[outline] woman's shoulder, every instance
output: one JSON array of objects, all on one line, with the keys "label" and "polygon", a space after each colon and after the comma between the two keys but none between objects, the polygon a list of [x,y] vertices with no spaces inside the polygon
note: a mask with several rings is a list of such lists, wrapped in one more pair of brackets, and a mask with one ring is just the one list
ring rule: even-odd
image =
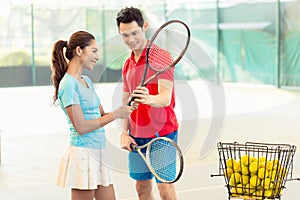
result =
[{"label": "woman's shoulder", "polygon": [[61,81],[60,80],[59,88],[61,89],[67,87],[74,87],[78,84],[77,83],[76,79],[67,73],[66,73],[63,77]]}]

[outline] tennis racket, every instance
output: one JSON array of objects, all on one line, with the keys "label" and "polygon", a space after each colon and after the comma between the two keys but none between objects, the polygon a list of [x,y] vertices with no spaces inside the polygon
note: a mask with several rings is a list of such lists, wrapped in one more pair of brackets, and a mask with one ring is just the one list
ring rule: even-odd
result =
[{"label": "tennis racket", "polygon": [[[183,170],[184,162],[182,153],[178,145],[172,140],[166,137],[157,137],[152,140],[146,144],[139,146],[132,144],[130,145],[132,150],[138,153],[142,158],[145,162],[150,171],[157,179],[163,183],[173,183],[177,181],[181,177]],[[144,155],[143,150],[145,153]]]},{"label": "tennis racket", "polygon": [[[183,22],[179,20],[170,20],[162,25],[153,35],[149,41],[146,50],[146,62],[143,75],[140,86],[145,86],[152,80],[160,74],[174,67],[181,59],[185,53],[188,47],[190,40],[190,31],[188,26]],[[149,68],[155,72],[153,75],[147,78],[148,70]],[[135,98],[132,98],[129,103],[130,105]]]}]

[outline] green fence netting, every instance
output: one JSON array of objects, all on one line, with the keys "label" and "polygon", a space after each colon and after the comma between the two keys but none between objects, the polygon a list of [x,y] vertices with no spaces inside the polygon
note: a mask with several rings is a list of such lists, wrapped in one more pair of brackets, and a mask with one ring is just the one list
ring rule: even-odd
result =
[{"label": "green fence netting", "polygon": [[[271,85],[277,87],[300,87],[300,51],[299,47],[300,39],[300,16],[298,11],[300,7],[300,2],[296,0],[287,1],[273,0],[240,1],[235,0],[212,0],[208,1],[188,1],[184,3],[156,3],[145,5],[139,5],[149,23],[150,27],[157,27],[168,19],[180,19],[189,24],[192,32],[192,44],[188,53],[177,69],[177,78],[192,79],[205,79],[211,81],[219,81],[235,83],[243,83]],[[100,47],[100,75],[94,81],[106,82],[120,80],[122,64],[129,51],[120,39],[115,22],[115,15],[124,5],[112,4],[96,4],[92,6],[65,8],[39,5],[12,5],[10,11],[0,16],[0,86],[16,86],[11,83],[10,74],[22,74],[24,78],[23,85],[30,85],[34,83],[33,76],[38,80],[49,80],[35,83],[38,84],[50,84],[50,78],[49,64],[51,60],[52,43],[59,39],[66,38],[74,31],[82,29],[90,31],[95,35]],[[26,73],[16,71],[26,67]],[[22,80],[16,85],[22,85]]]}]

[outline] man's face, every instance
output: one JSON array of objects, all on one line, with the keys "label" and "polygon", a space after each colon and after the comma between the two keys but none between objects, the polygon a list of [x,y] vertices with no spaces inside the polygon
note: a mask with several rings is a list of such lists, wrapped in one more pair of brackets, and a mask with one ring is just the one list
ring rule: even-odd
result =
[{"label": "man's face", "polygon": [[143,50],[147,42],[145,32],[147,28],[147,24],[145,23],[143,27],[138,26],[137,22],[135,21],[134,21],[130,23],[120,23],[119,30],[119,32],[123,40],[128,47],[133,51],[139,51]]}]

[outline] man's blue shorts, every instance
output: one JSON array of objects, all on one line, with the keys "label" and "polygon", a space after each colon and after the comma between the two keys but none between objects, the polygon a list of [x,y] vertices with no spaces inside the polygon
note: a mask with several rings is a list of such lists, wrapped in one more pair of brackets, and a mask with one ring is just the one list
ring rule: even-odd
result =
[{"label": "man's blue shorts", "polygon": [[[129,165],[129,176],[135,180],[148,180],[153,178],[153,175],[149,170],[147,166],[141,156],[136,152],[132,151],[133,152],[130,152],[128,157]],[[147,143],[153,139],[154,138],[137,138],[133,137],[135,141],[139,146]],[[167,137],[171,139],[177,143],[177,141],[178,131],[175,131],[163,137]],[[156,183],[160,183],[160,181],[156,179]],[[142,149],[145,150],[146,150],[146,148]]]}]

